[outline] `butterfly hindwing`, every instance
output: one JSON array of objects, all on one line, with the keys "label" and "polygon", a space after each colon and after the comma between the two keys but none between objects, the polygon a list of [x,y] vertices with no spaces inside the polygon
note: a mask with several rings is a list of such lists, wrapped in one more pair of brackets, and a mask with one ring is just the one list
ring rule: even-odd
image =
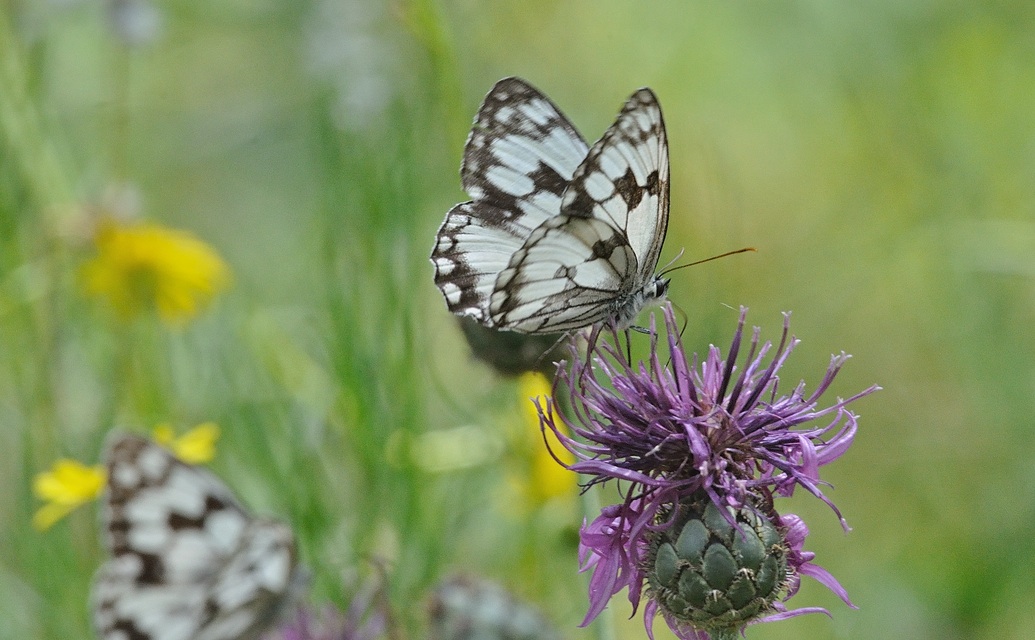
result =
[{"label": "butterfly hindwing", "polygon": [[112,556],[98,571],[91,591],[95,625],[102,640],[251,640],[269,626],[291,586],[295,569],[294,541],[290,528],[280,523],[250,517],[230,491],[214,474],[180,461],[159,445],[138,436],[122,435],[114,439],[107,452],[108,490],[103,512],[106,545]]},{"label": "butterfly hindwing", "polygon": [[499,325],[531,333],[568,331],[591,325],[607,317],[615,294],[636,270],[636,258],[628,244],[616,229],[601,219],[561,216],[547,221],[533,232],[526,243],[513,257],[508,267],[500,273],[490,307],[493,319]]},{"label": "butterfly hindwing", "polygon": [[484,324],[492,324],[488,311],[489,300],[498,275],[534,229],[559,211],[563,193],[588,150],[588,146],[570,122],[546,96],[519,78],[507,78],[497,82],[483,101],[466,144],[461,172],[462,185],[473,200],[455,206],[448,214],[438,233],[436,245],[431,257],[435,270],[435,280],[453,313],[472,317]]}]

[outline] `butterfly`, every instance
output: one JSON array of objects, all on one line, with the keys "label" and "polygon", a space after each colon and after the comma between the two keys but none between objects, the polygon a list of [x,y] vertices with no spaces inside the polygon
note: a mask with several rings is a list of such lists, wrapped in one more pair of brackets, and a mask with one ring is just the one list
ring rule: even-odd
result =
[{"label": "butterfly", "polygon": [[591,148],[550,99],[523,80],[512,77],[497,81],[482,103],[466,143],[461,170],[462,185],[472,200],[453,206],[440,227],[432,255],[436,282],[453,314],[472,318],[485,326],[533,334],[566,332],[611,322],[619,329],[628,328],[645,305],[665,297],[669,282],[655,272],[667,229],[669,210],[669,169],[667,139],[660,104],[651,89],[640,89],[629,97],[614,123]]},{"label": "butterfly", "polygon": [[428,623],[427,637],[431,640],[469,639],[560,640],[563,636],[536,606],[519,599],[501,585],[482,578],[462,574],[449,577],[439,583],[430,594],[427,607]]},{"label": "butterfly", "polygon": [[186,464],[158,444],[139,436],[120,434],[112,439],[105,455],[109,482],[102,513],[106,546],[112,557],[95,574],[91,596],[95,629],[102,640],[254,640],[277,622],[282,608],[289,602],[299,581],[293,532],[286,524],[251,516],[218,477],[201,468]]}]

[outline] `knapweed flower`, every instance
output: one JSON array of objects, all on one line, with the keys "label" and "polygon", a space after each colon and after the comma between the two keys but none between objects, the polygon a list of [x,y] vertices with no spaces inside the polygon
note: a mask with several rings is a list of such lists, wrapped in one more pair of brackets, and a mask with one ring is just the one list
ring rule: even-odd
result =
[{"label": "knapweed flower", "polygon": [[539,403],[541,423],[578,459],[566,468],[590,476],[588,486],[612,479],[626,482],[625,502],[607,507],[596,520],[582,528],[580,553],[583,570],[593,570],[590,586],[590,608],[583,625],[599,615],[613,595],[625,587],[635,610],[647,580],[650,602],[644,613],[649,634],[654,615],[662,613],[675,633],[685,640],[730,637],[749,623],[812,612],[819,609],[786,610],[782,603],[796,591],[799,574],[814,576],[849,603],[846,594],[829,574],[811,564],[812,555],[801,550],[805,531],[795,516],[780,517],[772,506],[774,496],[789,496],[799,485],[828,504],[847,527],[833,503],[822,492],[818,468],[842,456],[854,438],[858,419],[845,405],[875,390],[877,386],[821,408],[819,402],[848,356],[833,356],[825,376],[813,392],[807,394],[804,382],[782,394],[777,373],[798,341],[790,337],[787,316],[779,346],[761,342],[758,328],[754,330],[746,356],[739,367],[746,310],[742,311],[727,357],[713,346],[703,361],[684,352],[671,306],[664,309],[668,348],[661,350],[652,317],[650,359],[634,365],[607,340],[599,340],[588,357],[576,357],[570,371],[559,370],[555,390],[569,393],[572,407],[564,421],[576,435],[566,436],[553,402]]},{"label": "knapweed flower", "polygon": [[186,232],[147,222],[121,222],[108,219],[101,222],[95,236],[96,256],[83,266],[82,275],[85,290],[89,295],[107,300],[122,317],[132,317],[154,309],[166,324],[178,326],[192,319],[220,292],[229,285],[229,268],[210,246]]},{"label": "knapweed flower", "polygon": [[35,496],[47,502],[33,516],[33,526],[40,531],[45,531],[82,504],[95,500],[103,491],[107,481],[105,468],[101,465],[88,466],[74,459],[58,459],[50,470],[36,475],[33,486]]},{"label": "knapweed flower", "polygon": [[188,464],[200,464],[207,463],[213,460],[215,455],[215,444],[220,434],[218,426],[212,422],[205,422],[194,427],[180,436],[176,436],[171,425],[165,423],[157,425],[153,430],[152,434],[155,442],[161,445],[170,451],[178,458]]}]

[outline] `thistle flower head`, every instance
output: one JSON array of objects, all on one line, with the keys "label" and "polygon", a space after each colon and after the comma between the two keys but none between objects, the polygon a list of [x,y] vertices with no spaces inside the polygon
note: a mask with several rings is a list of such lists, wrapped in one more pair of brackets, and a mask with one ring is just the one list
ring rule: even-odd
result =
[{"label": "thistle flower head", "polygon": [[[842,456],[854,438],[858,421],[845,405],[877,388],[820,407],[820,401],[848,356],[833,356],[824,377],[811,393],[802,382],[784,393],[777,373],[799,341],[790,336],[787,316],[779,343],[761,342],[757,327],[745,346],[744,334],[745,308],[725,357],[714,345],[703,360],[685,353],[671,306],[665,306],[666,349],[661,349],[653,318],[650,329],[652,337],[649,361],[632,364],[615,345],[599,339],[587,358],[576,357],[570,370],[559,370],[554,394],[569,394],[572,407],[562,423],[551,400],[539,404],[541,422],[577,460],[566,468],[588,476],[590,485],[614,479],[627,482],[624,503],[608,507],[582,531],[582,568],[593,570],[586,624],[602,611],[610,597],[626,586],[634,609],[638,604],[649,567],[651,548],[660,532],[677,525],[687,505],[709,503],[735,530],[745,510],[756,511],[785,537],[788,577],[777,591],[790,596],[797,588],[797,575],[829,576],[810,566],[811,556],[800,550],[804,535],[770,508],[773,496],[789,496],[799,486],[829,504],[847,530],[841,514],[822,491],[818,468]],[[701,628],[664,612],[674,631],[684,638],[703,638]],[[645,612],[650,620],[660,606],[654,598]],[[773,599],[764,612],[784,615]],[[842,595],[835,580],[820,580]],[[569,437],[559,425],[566,423],[575,434]]]}]

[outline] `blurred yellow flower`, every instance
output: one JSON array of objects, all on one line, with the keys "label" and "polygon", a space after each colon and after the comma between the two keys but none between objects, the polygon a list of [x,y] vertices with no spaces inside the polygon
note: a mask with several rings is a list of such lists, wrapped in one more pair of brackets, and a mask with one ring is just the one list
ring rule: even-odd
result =
[{"label": "blurred yellow flower", "polygon": [[215,444],[219,437],[220,433],[218,426],[213,422],[205,422],[194,427],[182,435],[177,437],[169,424],[164,423],[156,426],[152,432],[155,442],[167,448],[179,459],[189,464],[198,464],[210,462],[214,458],[215,452]]},{"label": "blurred yellow flower", "polygon": [[33,491],[36,496],[47,502],[33,515],[33,526],[40,531],[45,531],[76,508],[97,498],[103,492],[107,479],[105,468],[100,465],[89,467],[76,460],[70,459],[59,459],[54,464],[51,470],[37,474],[34,481]]},{"label": "blurred yellow flower", "polygon": [[554,456],[567,464],[575,462],[572,454],[558,442],[553,432],[546,429],[545,435],[553,456],[544,443],[537,410],[531,398],[550,397],[552,392],[551,383],[542,373],[530,372],[521,375],[518,381],[520,402],[524,418],[523,422],[531,448],[531,457],[527,464],[527,477],[520,485],[528,503],[532,505],[542,505],[554,498],[575,494],[577,490],[577,476],[558,463]]},{"label": "blurred yellow flower", "polygon": [[125,223],[109,219],[100,223],[95,239],[97,254],[82,267],[83,285],[89,295],[105,299],[124,317],[131,317],[154,308],[162,320],[171,325],[180,325],[196,316],[214,297],[228,286],[230,278],[229,268],[211,247],[189,233],[146,222]]}]

